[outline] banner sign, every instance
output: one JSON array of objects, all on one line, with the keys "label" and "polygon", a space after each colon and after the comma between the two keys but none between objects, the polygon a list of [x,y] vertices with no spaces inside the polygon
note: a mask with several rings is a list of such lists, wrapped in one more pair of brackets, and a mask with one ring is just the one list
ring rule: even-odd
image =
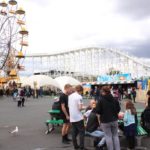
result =
[{"label": "banner sign", "polygon": [[138,80],[137,83],[137,88],[139,89],[146,90],[148,85],[148,80],[144,79],[146,80]]},{"label": "banner sign", "polygon": [[100,76],[97,78],[97,82],[112,82],[113,80],[112,76],[108,75],[102,75],[104,76]]},{"label": "banner sign", "polygon": [[97,82],[113,82],[126,81],[131,81],[131,79],[132,81],[131,74],[116,74],[114,75],[106,75],[100,76],[97,78]]},{"label": "banner sign", "polygon": [[142,83],[142,89],[145,90],[147,89],[148,81],[149,80],[143,80]]}]

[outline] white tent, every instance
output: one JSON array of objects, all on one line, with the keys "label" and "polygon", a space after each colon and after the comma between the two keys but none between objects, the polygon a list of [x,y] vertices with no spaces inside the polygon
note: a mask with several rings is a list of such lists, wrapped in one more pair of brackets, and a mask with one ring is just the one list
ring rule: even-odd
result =
[{"label": "white tent", "polygon": [[65,84],[72,84],[70,85],[75,86],[80,84],[82,83],[77,80],[69,76],[61,76],[59,77],[58,77],[54,79],[58,84],[61,90],[63,91],[64,89]]},{"label": "white tent", "polygon": [[35,85],[35,83],[37,88],[44,86],[53,86],[59,88],[59,86],[57,82],[55,80],[48,76],[44,75],[33,75],[29,77],[25,80],[24,81],[22,84],[22,86],[27,86],[27,85],[32,87],[30,88],[34,88]]},{"label": "white tent", "polygon": [[25,83],[28,78],[29,77],[21,76],[20,76],[18,81],[17,82],[17,83],[21,83],[21,84]]}]

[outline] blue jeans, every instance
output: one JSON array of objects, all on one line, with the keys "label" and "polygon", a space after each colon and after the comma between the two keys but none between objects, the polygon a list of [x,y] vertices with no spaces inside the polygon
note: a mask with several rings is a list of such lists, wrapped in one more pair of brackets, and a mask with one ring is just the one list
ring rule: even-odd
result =
[{"label": "blue jeans", "polygon": [[91,132],[91,133],[86,131],[86,134],[92,136],[92,137],[101,138],[101,139],[98,144],[97,146],[99,146],[99,147],[105,144],[106,141],[104,136],[104,132],[102,131],[97,130],[93,132]]},{"label": "blue jeans", "polygon": [[102,128],[105,134],[106,141],[107,147],[108,150],[120,150],[120,144],[118,134],[118,122],[116,121],[112,122],[106,123],[102,123]]}]

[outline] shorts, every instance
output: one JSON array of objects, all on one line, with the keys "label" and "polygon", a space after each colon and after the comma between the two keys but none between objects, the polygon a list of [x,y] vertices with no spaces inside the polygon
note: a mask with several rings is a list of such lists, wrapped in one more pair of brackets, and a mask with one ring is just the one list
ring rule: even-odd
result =
[{"label": "shorts", "polygon": [[64,123],[70,123],[70,120],[66,119],[66,117],[63,113],[60,118],[62,119]]}]

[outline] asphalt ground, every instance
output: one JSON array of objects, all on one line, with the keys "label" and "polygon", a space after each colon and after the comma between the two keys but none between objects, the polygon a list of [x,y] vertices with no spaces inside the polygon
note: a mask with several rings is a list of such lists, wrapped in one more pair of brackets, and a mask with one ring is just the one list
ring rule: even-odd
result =
[{"label": "asphalt ground", "polygon": [[[49,115],[47,112],[51,107],[53,100],[51,97],[45,97],[37,99],[29,98],[25,103],[25,107],[21,108],[17,108],[17,102],[14,102],[11,97],[7,97],[3,96],[5,97],[0,97],[0,150],[73,150],[73,148],[72,144],[66,146],[61,143],[61,140],[60,127],[56,128],[53,132],[47,135],[45,134],[46,128],[45,123],[46,119],[49,119]],[[10,133],[17,125],[19,129],[19,131],[17,135],[15,135]],[[136,107],[139,108],[144,108],[144,104],[142,103],[136,103]],[[85,99],[84,102],[87,106],[89,100]],[[150,144],[146,142],[148,145]]]}]

